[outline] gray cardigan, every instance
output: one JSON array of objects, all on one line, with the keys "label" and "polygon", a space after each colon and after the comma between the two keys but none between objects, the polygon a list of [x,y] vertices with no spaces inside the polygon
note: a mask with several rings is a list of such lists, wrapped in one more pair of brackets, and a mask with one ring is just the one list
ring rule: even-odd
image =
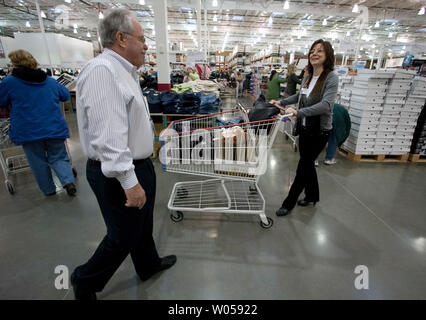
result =
[{"label": "gray cardigan", "polygon": [[[332,121],[333,107],[336,99],[338,88],[338,76],[334,72],[330,72],[325,80],[323,88],[321,92],[321,98],[320,102],[310,105],[309,104],[309,96],[308,99],[308,105],[310,106],[298,110],[297,117],[301,118],[320,115],[320,130],[328,130],[332,129]],[[280,101],[280,106],[285,106],[298,103],[299,97],[299,91],[298,93]],[[302,82],[301,86],[303,87],[308,77],[305,77]]]}]

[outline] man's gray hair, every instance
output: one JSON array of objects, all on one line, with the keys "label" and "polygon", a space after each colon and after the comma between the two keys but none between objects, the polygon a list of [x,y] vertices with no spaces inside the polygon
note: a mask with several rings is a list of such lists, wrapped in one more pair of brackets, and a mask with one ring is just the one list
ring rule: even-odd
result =
[{"label": "man's gray hair", "polygon": [[101,42],[103,47],[110,48],[114,44],[117,31],[130,34],[134,32],[131,18],[135,18],[134,14],[130,11],[126,9],[112,9],[99,24],[99,31]]}]

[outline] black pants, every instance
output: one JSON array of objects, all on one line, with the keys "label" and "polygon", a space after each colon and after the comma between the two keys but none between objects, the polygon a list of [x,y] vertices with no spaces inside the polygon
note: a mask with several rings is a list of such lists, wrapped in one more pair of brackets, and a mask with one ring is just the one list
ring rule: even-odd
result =
[{"label": "black pants", "polygon": [[134,161],[136,175],[146,194],[147,201],[142,209],[125,207],[126,197],[124,191],[117,179],[105,177],[102,172],[100,162],[88,160],[86,168],[87,179],[98,201],[107,229],[107,233],[95,252],[87,263],[76,268],[74,272],[76,283],[83,288],[95,292],[102,291],[106,284],[128,255],[130,253],[136,272],[140,276],[148,274],[161,262],[152,236],[153,228],[153,213],[156,190],[156,176],[151,160],[147,159]]},{"label": "black pants", "polygon": [[317,176],[314,162],[315,160],[324,148],[327,142],[330,133],[327,131],[317,135],[310,135],[301,133],[299,137],[299,145],[300,159],[299,161],[295,179],[291,187],[288,195],[281,206],[289,210],[293,209],[297,202],[300,194],[305,190],[305,197],[308,201],[319,202],[319,189]]}]

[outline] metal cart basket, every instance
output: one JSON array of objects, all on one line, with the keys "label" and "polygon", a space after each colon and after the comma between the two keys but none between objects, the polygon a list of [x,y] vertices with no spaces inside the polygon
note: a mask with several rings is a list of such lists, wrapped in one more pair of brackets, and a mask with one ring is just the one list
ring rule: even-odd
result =
[{"label": "metal cart basket", "polygon": [[224,112],[174,121],[169,126],[162,134],[161,139],[163,147],[160,153],[160,159],[163,164],[164,171],[200,176],[209,177],[207,180],[179,182],[174,185],[167,207],[172,211],[171,218],[175,222],[183,220],[183,211],[194,212],[249,214],[259,215],[262,228],[270,228],[273,224],[273,220],[265,215],[265,200],[258,185],[259,177],[267,171],[267,154],[273,143],[279,128],[282,124],[281,117],[261,121],[249,122],[246,109],[239,103],[238,109]]}]

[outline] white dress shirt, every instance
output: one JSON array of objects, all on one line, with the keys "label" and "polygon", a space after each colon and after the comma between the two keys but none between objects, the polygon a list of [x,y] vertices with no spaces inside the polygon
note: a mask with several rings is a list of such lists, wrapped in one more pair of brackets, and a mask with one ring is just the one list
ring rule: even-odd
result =
[{"label": "white dress shirt", "polygon": [[134,170],[133,159],[144,159],[152,155],[154,138],[153,127],[146,98],[142,94],[138,79],[137,68],[113,50],[105,49],[103,53],[90,61],[82,70],[77,81],[76,103],[77,107],[77,116],[81,145],[86,156],[91,159],[100,161],[103,174],[110,178],[117,178],[124,189],[130,189],[138,183]]}]

